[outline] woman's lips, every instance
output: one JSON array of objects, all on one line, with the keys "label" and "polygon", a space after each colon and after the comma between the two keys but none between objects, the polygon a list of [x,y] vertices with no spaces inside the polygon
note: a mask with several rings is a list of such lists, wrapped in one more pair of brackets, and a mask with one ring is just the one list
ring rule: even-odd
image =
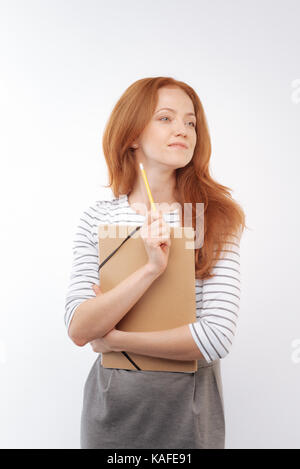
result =
[{"label": "woman's lips", "polygon": [[173,144],[169,145],[169,146],[177,148],[186,149],[187,149],[187,147],[181,144]]}]

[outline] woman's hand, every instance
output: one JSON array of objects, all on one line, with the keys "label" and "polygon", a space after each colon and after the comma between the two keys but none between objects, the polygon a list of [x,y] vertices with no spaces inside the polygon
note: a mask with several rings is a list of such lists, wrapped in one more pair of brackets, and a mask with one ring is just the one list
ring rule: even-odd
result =
[{"label": "woman's hand", "polygon": [[[119,351],[115,345],[115,340],[118,335],[119,331],[115,328],[114,328],[106,334],[106,335],[101,338],[95,339],[94,340],[90,342],[90,344],[94,352],[98,353],[115,351]],[[98,295],[103,294],[100,287],[98,285],[94,284],[92,288],[96,295]]]},{"label": "woman's hand", "polygon": [[141,229],[141,235],[148,257],[148,263],[152,268],[153,271],[160,275],[164,272],[167,267],[171,243],[170,232],[170,225],[164,221],[162,212],[158,209],[156,212],[148,211],[146,219]]}]

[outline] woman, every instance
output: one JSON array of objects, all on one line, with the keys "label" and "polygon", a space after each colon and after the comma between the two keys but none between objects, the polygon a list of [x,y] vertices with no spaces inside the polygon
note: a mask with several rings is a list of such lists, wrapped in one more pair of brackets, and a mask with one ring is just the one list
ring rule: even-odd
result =
[{"label": "woman", "polygon": [[[106,127],[103,139],[103,149],[109,172],[109,184],[115,197],[111,200],[100,200],[88,208],[81,216],[74,242],[72,271],[66,302],[65,323],[70,337],[79,347],[91,342],[94,351],[99,354],[85,382],[81,426],[81,448],[176,448],[223,449],[225,445],[225,425],[220,360],[229,353],[236,330],[240,297],[240,239],[245,226],[244,210],[232,199],[228,188],[214,181],[209,172],[211,146],[207,123],[201,102],[195,91],[186,83],[167,77],[155,77],[138,80],[127,89],[115,106]],[[165,331],[130,333],[116,330],[115,326],[138,300],[167,266],[170,246],[169,226],[182,226],[182,209],[185,202],[193,203],[192,222],[196,230],[196,217],[194,206],[198,201],[204,203],[204,236],[202,245],[195,250],[196,322]],[[107,293],[100,292],[98,271],[99,261],[97,228],[100,223],[109,223],[142,225],[141,235],[148,255],[148,263]],[[102,368],[101,353],[107,351],[126,351],[151,356],[181,360],[198,359],[198,370],[194,373],[130,370]],[[150,206],[139,170],[140,161],[144,165],[155,204],[161,208],[157,214],[150,213]],[[155,230],[156,238],[145,230],[150,226]]]}]

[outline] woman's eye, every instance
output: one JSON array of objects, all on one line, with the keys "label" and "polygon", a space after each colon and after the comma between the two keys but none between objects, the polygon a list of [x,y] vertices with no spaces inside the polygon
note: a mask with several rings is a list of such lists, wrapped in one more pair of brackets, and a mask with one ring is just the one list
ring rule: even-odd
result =
[{"label": "woman's eye", "polygon": [[[169,117],[165,116],[161,117],[159,120],[165,119],[169,119]],[[195,123],[192,121],[188,122],[193,124],[193,127],[196,127]]]}]

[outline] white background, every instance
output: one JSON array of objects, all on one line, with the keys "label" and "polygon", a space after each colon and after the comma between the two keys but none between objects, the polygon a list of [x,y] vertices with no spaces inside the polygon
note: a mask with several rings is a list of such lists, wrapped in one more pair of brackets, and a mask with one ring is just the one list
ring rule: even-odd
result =
[{"label": "white background", "polygon": [[299,448],[300,334],[299,293],[299,190],[300,54],[299,1],[251,0],[168,1],[36,0],[19,1],[9,0],[0,2],[1,86],[1,185],[1,224],[0,415],[0,448],[79,448],[80,418],[84,383],[96,356],[89,346],[79,348],[68,338],[63,321],[65,296],[71,265],[71,244],[81,212],[97,199],[111,197],[111,192],[101,187],[109,182],[102,147],[103,130],[114,104],[129,85],[138,79],[151,76],[171,76],[189,83],[199,95],[207,115],[212,141],[211,174],[218,182],[232,189],[232,195],[244,208],[250,230],[245,230],[241,246],[242,297],[238,329],[230,354],[221,362],[226,416],[226,448]]}]

